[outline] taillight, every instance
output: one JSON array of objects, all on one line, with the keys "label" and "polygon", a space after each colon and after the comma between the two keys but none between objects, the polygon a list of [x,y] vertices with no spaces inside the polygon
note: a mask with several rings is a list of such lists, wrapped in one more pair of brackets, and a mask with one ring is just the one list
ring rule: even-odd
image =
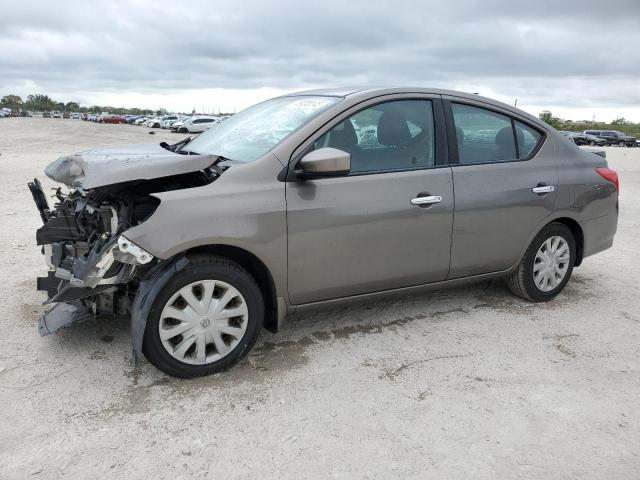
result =
[{"label": "taillight", "polygon": [[619,191],[619,181],[617,173],[613,170],[605,167],[601,167],[595,169],[600,176],[614,184],[616,191]]}]

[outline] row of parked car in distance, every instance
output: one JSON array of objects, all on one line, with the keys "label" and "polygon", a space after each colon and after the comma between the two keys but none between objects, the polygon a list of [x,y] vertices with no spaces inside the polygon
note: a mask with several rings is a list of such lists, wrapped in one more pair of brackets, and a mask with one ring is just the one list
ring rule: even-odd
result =
[{"label": "row of parked car in distance", "polygon": [[640,146],[640,141],[634,137],[626,135],[623,132],[607,130],[586,130],[581,133],[577,132],[565,131],[560,132],[571,140],[577,145],[606,146],[616,145],[622,147],[633,147]]},{"label": "row of parked car in distance", "polygon": [[20,116],[41,116],[44,118],[58,118],[79,119],[99,123],[122,124],[128,124],[142,126],[150,128],[157,128],[170,129],[174,132],[183,133],[201,133],[229,117],[227,116],[201,115],[187,115],[171,114],[160,116],[120,115],[58,112],[54,111],[32,114],[30,111]]},{"label": "row of parked car in distance", "polygon": [[98,123],[115,123],[136,125],[151,128],[157,128],[170,129],[175,132],[182,133],[200,133],[205,131],[214,125],[228,118],[227,116],[192,115],[184,115],[170,114],[162,116],[145,116],[127,115],[123,116],[113,115],[104,115],[82,114],[81,119]]}]

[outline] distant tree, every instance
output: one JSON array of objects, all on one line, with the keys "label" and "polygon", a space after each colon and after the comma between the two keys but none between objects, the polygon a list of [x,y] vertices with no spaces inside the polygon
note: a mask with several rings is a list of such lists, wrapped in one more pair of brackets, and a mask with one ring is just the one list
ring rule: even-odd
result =
[{"label": "distant tree", "polygon": [[561,119],[552,115],[552,112],[545,110],[539,114],[539,118],[546,123],[554,128],[560,128],[562,121]]},{"label": "distant tree", "polygon": [[78,103],[74,102],[68,102],[65,106],[64,110],[65,109],[68,112],[76,112],[79,110],[79,106]]},{"label": "distant tree", "polygon": [[28,95],[27,100],[25,103],[25,107],[27,110],[40,111],[50,111],[55,109],[56,102],[47,95],[37,94]]},{"label": "distant tree", "polygon": [[629,122],[623,117],[618,117],[611,122],[612,125],[619,126],[623,126],[629,124]]},{"label": "distant tree", "polygon": [[0,106],[12,109],[13,110],[21,109],[23,106],[23,102],[21,97],[17,95],[5,95],[0,101]]}]

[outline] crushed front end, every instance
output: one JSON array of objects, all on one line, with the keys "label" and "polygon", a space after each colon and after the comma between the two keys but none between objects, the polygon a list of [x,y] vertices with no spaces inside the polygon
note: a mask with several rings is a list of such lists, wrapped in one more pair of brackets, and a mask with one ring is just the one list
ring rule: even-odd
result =
[{"label": "crushed front end", "polygon": [[194,154],[180,149],[191,140],[186,139],[174,145],[137,145],[90,151],[60,158],[47,166],[45,172],[50,179],[64,185],[55,189],[53,196],[54,206],[50,206],[40,182],[36,179],[28,185],[44,225],[37,230],[35,237],[49,267],[47,276],[37,278],[37,288],[47,292],[47,304],[55,303],[54,307],[40,318],[38,327],[41,335],[47,335],[73,323],[100,315],[129,317],[134,298],[143,275],[161,261],[126,238],[127,230],[141,224],[157,210],[161,203],[157,194],[173,190],[202,187],[214,181],[227,167],[217,166],[222,157]]},{"label": "crushed front end", "polygon": [[126,190],[98,189],[86,192],[79,188],[64,194],[61,187],[56,190],[54,207],[50,208],[40,183],[36,179],[28,184],[44,223],[36,232],[37,244],[41,246],[49,269],[47,276],[38,278],[37,288],[48,293],[47,303],[58,303],[55,307],[40,318],[38,327],[41,335],[46,335],[72,323],[102,314],[113,316],[127,315],[136,289],[135,280],[140,272],[154,260],[153,256],[128,240],[123,234],[127,229],[142,222],[151,215],[159,203],[159,199],[147,194],[138,195]]}]

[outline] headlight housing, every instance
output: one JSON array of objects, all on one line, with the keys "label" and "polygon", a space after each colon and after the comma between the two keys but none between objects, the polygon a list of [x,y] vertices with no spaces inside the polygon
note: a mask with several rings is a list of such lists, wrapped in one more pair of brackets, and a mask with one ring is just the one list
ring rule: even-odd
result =
[{"label": "headlight housing", "polygon": [[57,182],[72,186],[80,186],[84,177],[84,166],[81,156],[76,155],[62,157],[51,163],[45,168],[45,173],[48,177]]}]

